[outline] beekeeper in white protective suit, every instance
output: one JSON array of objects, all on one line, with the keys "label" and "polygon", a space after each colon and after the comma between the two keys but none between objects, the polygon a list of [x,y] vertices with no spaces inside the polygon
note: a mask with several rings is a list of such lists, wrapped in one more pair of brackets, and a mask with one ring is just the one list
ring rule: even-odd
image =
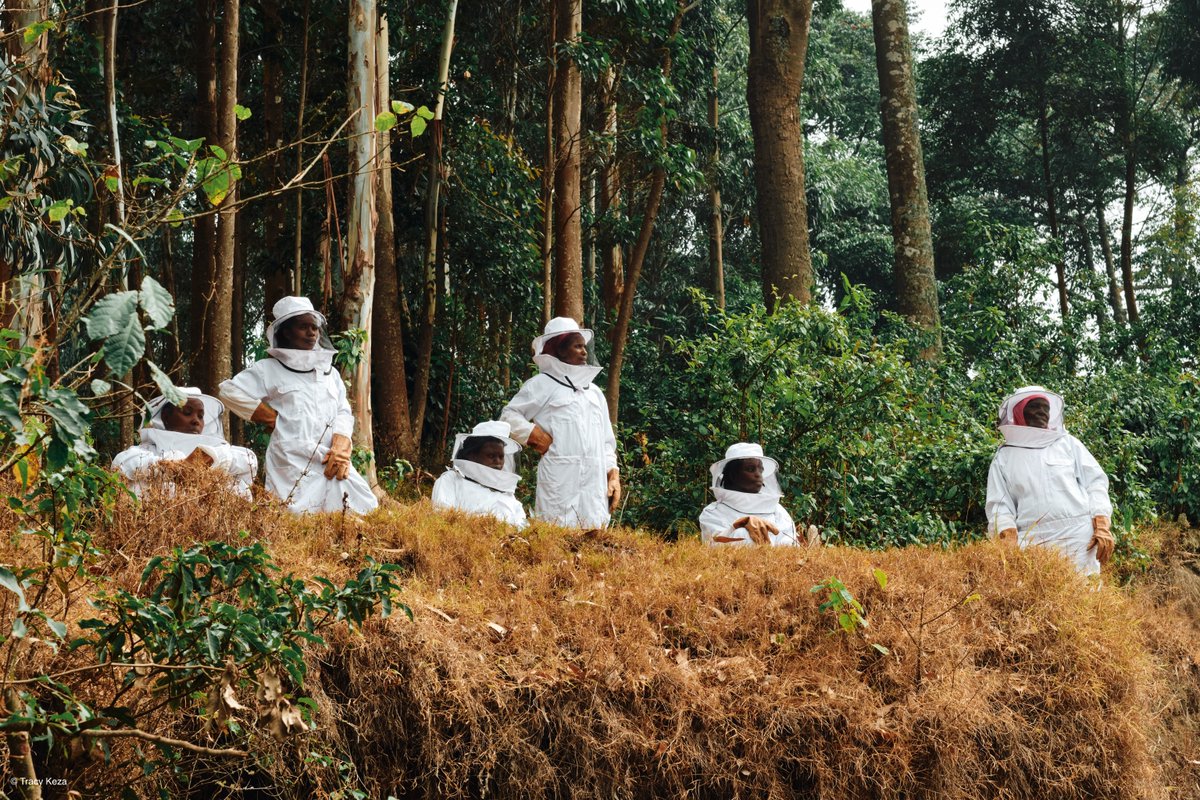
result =
[{"label": "beekeeper in white protective suit", "polygon": [[590,346],[594,335],[571,318],[561,317],[549,320],[542,335],[532,339],[533,359],[541,372],[525,382],[500,415],[511,426],[512,438],[542,454],[538,469],[534,517],[557,524],[591,529],[607,525],[621,495],[615,440],[604,395],[593,381],[602,368],[595,364]]},{"label": "beekeeper in white protective suit", "polygon": [[515,457],[522,447],[510,437],[509,424],[500,420],[478,423],[470,433],[461,433],[456,436],[452,457],[452,467],[440,476],[434,484],[431,499],[435,508],[456,509],[472,513],[492,516],[519,528],[528,525],[525,510],[514,494],[520,479],[516,469]]},{"label": "beekeeper in white protective suit", "polygon": [[1110,527],[1112,508],[1108,493],[1108,476],[1081,442],[1066,432],[1063,423],[1063,397],[1038,386],[1028,386],[1009,396],[999,408],[998,426],[1006,441],[995,454],[989,472],[986,505],[990,532],[1004,542],[1016,544],[1023,548],[1033,545],[1051,546],[1067,557],[1085,575],[1098,574],[1113,552],[1114,542]]},{"label": "beekeeper in white protective suit", "polygon": [[363,515],[377,508],[378,502],[368,485],[351,464],[351,442],[354,420],[342,379],[332,364],[335,352],[325,330],[326,320],[305,297],[284,297],[273,306],[273,320],[266,332],[269,355],[220,385],[220,398],[241,418],[266,425],[272,432],[266,455],[265,489],[288,503],[290,509],[298,513],[349,510]]},{"label": "beekeeper in white protective suit", "polygon": [[711,489],[716,499],[703,509],[699,519],[703,542],[710,545],[819,545],[820,541],[815,526],[810,526],[805,539],[798,537],[793,519],[780,503],[781,493],[777,477],[778,463],[765,455],[760,444],[743,442],[730,445],[724,458],[710,465]]},{"label": "beekeeper in white protective suit", "polygon": [[252,498],[250,489],[258,468],[257,456],[247,448],[230,445],[224,438],[222,419],[224,407],[217,398],[202,393],[198,388],[186,387],[180,389],[187,401],[179,407],[169,403],[166,397],[155,398],[147,406],[147,425],[140,430],[140,443],[130,447],[115,456],[111,466],[123,474],[134,493],[140,497],[155,476],[152,468],[175,462],[181,462],[200,467],[223,471],[231,476],[231,488],[246,499]]}]

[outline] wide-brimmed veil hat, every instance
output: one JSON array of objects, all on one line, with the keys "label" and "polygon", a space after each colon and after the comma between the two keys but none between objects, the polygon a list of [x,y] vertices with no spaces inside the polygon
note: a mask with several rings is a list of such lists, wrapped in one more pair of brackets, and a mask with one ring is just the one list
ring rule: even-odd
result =
[{"label": "wide-brimmed veil hat", "polygon": [[277,347],[275,337],[280,325],[291,319],[305,314],[312,315],[316,320],[321,329],[321,347],[331,348],[325,329],[327,324],[327,318],[315,309],[311,301],[306,297],[288,296],[282,298],[275,303],[272,309],[272,321],[266,331],[266,337],[269,347]]},{"label": "wide-brimmed veil hat", "polygon": [[594,335],[592,330],[581,328],[577,321],[569,317],[557,317],[550,320],[545,326],[542,334],[533,339],[531,345],[532,353],[535,357],[542,354],[545,344],[552,339],[566,334],[575,333],[581,334],[585,343],[590,345]]},{"label": "wide-brimmed veil hat", "polygon": [[[177,387],[188,399],[195,398],[200,399],[204,406],[204,426],[202,434],[224,438],[222,418],[226,407],[218,398],[204,393],[197,387]],[[146,411],[146,425],[161,430],[165,430],[165,424],[162,419],[162,413],[169,404],[166,396],[160,396],[148,401]]]},{"label": "wide-brimmed veil hat", "polygon": [[713,488],[719,488],[725,467],[732,461],[753,458],[760,459],[763,465],[763,477],[765,486],[769,480],[773,485],[778,486],[776,474],[778,470],[778,463],[772,458],[765,455],[762,446],[757,443],[740,442],[729,446],[726,451],[724,458],[715,462],[710,466],[711,484]]},{"label": "wide-brimmed veil hat", "polygon": [[1065,403],[1062,396],[1039,385],[1024,386],[1008,396],[1001,404],[998,410],[997,427],[1024,425],[1023,412],[1028,402],[1039,397],[1045,399],[1049,405],[1048,431],[1064,431],[1063,416]]},{"label": "wide-brimmed veil hat", "polygon": [[510,425],[503,421],[485,421],[475,425],[469,433],[458,433],[455,438],[454,446],[452,452],[452,459],[458,458],[458,454],[467,439],[477,437],[487,437],[500,440],[504,446],[506,461],[522,449],[520,444],[511,438],[511,432]]}]

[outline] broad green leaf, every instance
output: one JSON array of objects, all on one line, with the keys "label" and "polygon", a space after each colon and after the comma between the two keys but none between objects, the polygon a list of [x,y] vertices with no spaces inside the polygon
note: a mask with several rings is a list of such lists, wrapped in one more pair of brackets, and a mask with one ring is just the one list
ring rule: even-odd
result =
[{"label": "broad green leaf", "polygon": [[219,161],[224,162],[229,160],[229,158],[226,150],[220,146],[212,143],[209,148],[214,157],[218,159]]},{"label": "broad green leaf", "polygon": [[173,208],[166,214],[165,219],[172,227],[179,227],[182,223],[184,219],[184,214],[178,207]]},{"label": "broad green leaf", "polygon": [[410,124],[411,136],[414,138],[421,136],[426,129],[427,125],[426,120],[419,116],[417,116],[412,119]]},{"label": "broad green leaf", "polygon": [[880,589],[885,589],[888,582],[888,578],[885,572],[882,569],[876,568],[873,571],[873,575],[876,582]]},{"label": "broad green leaf", "polygon": [[67,625],[63,622],[54,620],[47,617],[46,622],[48,626],[56,636],[64,640],[67,632]]},{"label": "broad green leaf", "polygon": [[22,586],[14,574],[6,567],[0,566],[0,586],[9,590],[18,596],[20,610],[27,610],[27,604]]},{"label": "broad green leaf", "polygon": [[152,378],[168,402],[176,406],[182,406],[187,403],[187,396],[173,384],[169,376],[160,369],[157,365],[152,362],[146,362],[148,363]]},{"label": "broad green leaf", "polygon": [[139,294],[139,304],[152,322],[152,330],[165,328],[175,313],[173,298],[165,288],[150,276],[146,274],[143,278]]},{"label": "broad green leaf", "polygon": [[379,132],[385,132],[390,130],[395,127],[398,121],[396,114],[389,111],[385,111],[379,113],[376,117],[374,123],[375,130]]},{"label": "broad green leaf", "polygon": [[55,201],[47,210],[47,216],[51,222],[60,222],[66,217],[74,204],[73,200],[69,199]]},{"label": "broad green leaf", "polygon": [[99,397],[107,394],[111,391],[112,387],[110,382],[99,379],[93,379],[90,384],[90,388],[93,396]]},{"label": "broad green leaf", "polygon": [[90,413],[72,389],[56,388],[48,391],[41,405],[45,412],[55,422],[55,437],[67,443],[73,443],[84,438],[88,425]]},{"label": "broad green leaf", "polygon": [[134,316],[132,322],[123,329],[106,338],[103,347],[105,362],[115,375],[125,375],[144,354],[146,344],[145,333],[138,319]]},{"label": "broad green leaf", "polygon": [[28,633],[27,628],[22,618],[18,617],[12,621],[12,636],[16,638],[24,638]]},{"label": "broad green leaf", "polygon": [[189,154],[197,152],[204,142],[204,138],[199,138],[187,140],[177,137],[172,136],[168,139],[178,149]]},{"label": "broad green leaf", "polygon": [[0,212],[2,212],[8,208],[12,201],[12,196],[4,196],[0,198]]},{"label": "broad green leaf", "polygon": [[136,315],[138,292],[130,290],[110,294],[103,297],[94,305],[91,312],[84,320],[89,338],[94,341],[107,338],[114,335],[119,331],[132,325],[139,327]]},{"label": "broad green leaf", "polygon": [[119,184],[118,179],[114,176],[106,176],[104,179],[104,183],[106,187],[110,192],[115,193],[117,192]]},{"label": "broad green leaf", "polygon": [[432,120],[434,117],[434,113],[429,110],[427,106],[423,105],[416,109],[416,115],[427,120]]},{"label": "broad green leaf", "polygon": [[152,176],[140,175],[133,180],[132,184],[135,188],[145,184],[158,185],[166,185],[166,180]]},{"label": "broad green leaf", "polygon": [[404,101],[393,100],[390,104],[392,111],[397,115],[403,115],[414,111],[414,106],[411,104]]},{"label": "broad green leaf", "polygon": [[234,109],[235,115],[239,121],[244,121],[251,117],[252,113],[250,109],[239,104],[235,104]]}]

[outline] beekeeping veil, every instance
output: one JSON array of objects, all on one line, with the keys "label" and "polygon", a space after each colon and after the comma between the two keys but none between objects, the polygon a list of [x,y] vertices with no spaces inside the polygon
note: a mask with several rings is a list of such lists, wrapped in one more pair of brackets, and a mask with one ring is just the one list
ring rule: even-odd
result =
[{"label": "beekeeping veil", "polygon": [[[746,514],[770,513],[778,506],[781,495],[778,479],[778,463],[772,458],[765,456],[761,444],[740,442],[727,447],[724,458],[710,465],[711,483],[710,487],[716,499],[720,502]],[[746,493],[727,488],[722,485],[726,466],[731,462],[750,458],[760,459],[763,466],[763,488],[757,493]]]},{"label": "beekeeping veil", "polygon": [[199,398],[204,406],[204,427],[200,434],[181,433],[167,430],[162,417],[163,412],[170,404],[165,396],[156,397],[147,404],[145,425],[140,432],[141,442],[156,444],[160,449],[180,451],[186,455],[198,447],[209,449],[227,445],[224,435],[222,419],[225,409],[224,405],[218,398],[202,393],[200,389],[195,387],[177,387],[188,399]]},{"label": "beekeeping veil", "polygon": [[[510,437],[510,425],[502,421],[489,421],[476,424],[471,432],[457,434],[452,452],[452,466],[465,478],[500,492],[513,493],[520,479],[516,466],[516,457],[522,446]],[[468,459],[459,458],[459,454],[467,440],[475,437],[496,439],[503,444],[505,453],[503,469],[495,469]]]},{"label": "beekeeping veil", "polygon": [[[332,360],[336,352],[327,331],[327,321],[324,315],[315,310],[310,300],[306,297],[288,296],[281,299],[275,303],[272,310],[273,320],[267,328],[266,335],[268,346],[267,353],[288,368],[297,371],[306,372],[317,369],[327,374],[332,368]],[[281,326],[289,320],[304,315],[311,315],[317,322],[320,328],[317,344],[313,350],[304,350],[281,347],[277,337]]]},{"label": "beekeeping veil", "polygon": [[[567,317],[556,317],[547,322],[542,335],[533,338],[531,345],[534,360],[541,372],[559,383],[578,391],[585,389],[589,386],[602,368],[596,360],[593,344],[594,336],[593,331],[581,328],[574,319]],[[586,364],[578,365],[568,364],[552,354],[545,352],[546,346],[555,340],[575,332],[582,336],[587,347],[588,356]]]},{"label": "beekeeping veil", "polygon": [[[1067,434],[1063,422],[1064,402],[1062,396],[1037,385],[1023,387],[1007,397],[998,408],[997,426],[1004,437],[1006,445],[1037,449],[1044,448]],[[1049,403],[1049,414],[1048,425],[1046,429],[1031,427],[1025,424],[1024,413],[1026,406],[1036,398],[1042,398]]]}]

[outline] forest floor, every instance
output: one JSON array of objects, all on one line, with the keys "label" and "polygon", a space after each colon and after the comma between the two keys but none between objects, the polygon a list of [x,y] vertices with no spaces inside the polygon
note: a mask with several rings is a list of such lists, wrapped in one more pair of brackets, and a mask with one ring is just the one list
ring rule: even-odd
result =
[{"label": "forest floor", "polygon": [[[255,796],[294,798],[347,797],[347,787],[374,797],[928,797],[951,798],[1097,797],[1200,798],[1200,582],[1196,574],[1197,530],[1159,524],[1146,535],[1156,551],[1154,565],[1125,587],[1091,587],[1056,556],[979,544],[953,549],[714,549],[624,529],[582,532],[535,524],[522,533],[483,518],[433,511],[427,502],[389,506],[361,522],[335,515],[296,518],[277,508],[182,494],[152,506],[124,501],[95,534],[114,586],[136,591],[147,558],[195,542],[264,540],[284,573],[346,580],[367,555],[405,567],[400,600],[415,614],[373,620],[360,630],[336,628],[327,647],[313,647],[305,694],[316,700],[315,730],[278,746],[267,739],[253,766],[195,759],[193,775],[216,784],[271,787]],[[860,605],[863,621],[843,631],[836,610],[821,610],[838,581]],[[163,711],[159,730],[181,737],[196,729],[186,713]],[[69,587],[76,618],[90,586]],[[42,662],[25,668],[61,670],[66,663]],[[94,778],[104,765],[81,767]]]}]

